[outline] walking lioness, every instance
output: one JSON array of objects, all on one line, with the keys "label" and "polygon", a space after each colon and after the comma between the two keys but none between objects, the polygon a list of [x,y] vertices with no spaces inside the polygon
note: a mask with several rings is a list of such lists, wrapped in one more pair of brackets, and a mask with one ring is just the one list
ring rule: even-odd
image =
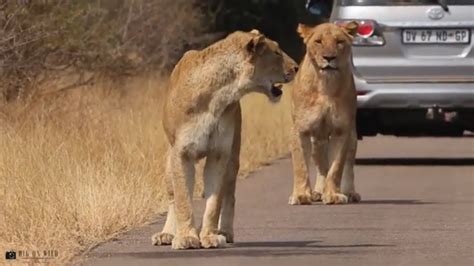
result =
[{"label": "walking lioness", "polygon": [[[241,134],[241,111],[239,101],[243,96],[251,92],[263,93],[272,101],[278,101],[282,93],[280,85],[293,79],[297,69],[297,64],[279,48],[277,43],[265,37],[256,30],[249,32],[236,32],[203,50],[187,52],[175,67],[171,75],[164,106],[164,115],[163,124],[170,146],[167,157],[166,176],[170,205],[163,231],[154,235],[151,242],[156,245],[164,245],[171,244],[174,249],[222,247],[226,242],[233,242],[234,197],[236,177],[238,172]],[[204,172],[204,185],[206,205],[200,232],[199,233],[194,222],[192,207],[192,193],[194,185],[195,163],[205,156],[206,160]]]},{"label": "walking lioness", "polygon": [[[306,46],[306,54],[296,77],[292,91],[292,115],[293,121],[292,144],[292,157],[294,176],[293,192],[289,199],[290,205],[309,204],[313,201],[321,200],[326,204],[343,204],[349,201],[356,202],[360,201],[360,196],[355,191],[353,170],[357,143],[356,126],[356,92],[352,75],[351,54],[352,35],[356,32],[358,25],[354,21],[340,26],[328,22],[313,28],[299,24],[298,30]],[[308,170],[312,156],[317,166],[317,175],[315,189],[311,191]]]}]

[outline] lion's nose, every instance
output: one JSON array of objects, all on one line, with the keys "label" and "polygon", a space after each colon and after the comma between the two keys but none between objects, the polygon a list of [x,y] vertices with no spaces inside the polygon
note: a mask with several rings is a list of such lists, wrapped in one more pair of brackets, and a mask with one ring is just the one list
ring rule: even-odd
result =
[{"label": "lion's nose", "polygon": [[323,56],[323,57],[327,62],[331,62],[332,60],[336,59],[336,56]]}]

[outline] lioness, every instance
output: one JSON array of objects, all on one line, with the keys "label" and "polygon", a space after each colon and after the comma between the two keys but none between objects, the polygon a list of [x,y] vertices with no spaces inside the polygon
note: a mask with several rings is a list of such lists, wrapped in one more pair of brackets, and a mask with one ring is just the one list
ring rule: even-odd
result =
[{"label": "lioness", "polygon": [[[355,191],[353,169],[357,144],[357,140],[355,120],[356,116],[356,94],[351,65],[351,43],[358,26],[354,21],[340,26],[329,23],[322,24],[313,28],[300,24],[297,28],[306,46],[306,53],[296,77],[292,91],[292,114],[293,126],[291,151],[292,157],[294,180],[293,192],[289,199],[290,205],[309,204],[313,201],[321,200],[326,204],[343,204],[349,201],[356,202],[360,201],[360,196]],[[317,166],[317,175],[315,189],[311,191],[308,169],[312,156]]]},{"label": "lioness", "polygon": [[[187,52],[175,67],[171,75],[164,106],[164,115],[163,124],[170,146],[167,157],[166,176],[170,204],[166,221],[162,232],[152,236],[153,245],[166,245],[171,244],[173,249],[177,249],[222,247],[226,242],[233,242],[233,226],[236,176],[238,172],[241,135],[241,111],[239,100],[245,95],[252,92],[264,93],[271,101],[278,101],[282,93],[280,85],[293,79],[297,70],[297,64],[281,50],[276,42],[266,38],[256,30],[249,32],[236,32],[203,50]],[[204,172],[204,185],[206,205],[201,229],[199,233],[194,223],[192,207],[192,193],[194,185],[195,163],[205,156],[206,160]]]}]

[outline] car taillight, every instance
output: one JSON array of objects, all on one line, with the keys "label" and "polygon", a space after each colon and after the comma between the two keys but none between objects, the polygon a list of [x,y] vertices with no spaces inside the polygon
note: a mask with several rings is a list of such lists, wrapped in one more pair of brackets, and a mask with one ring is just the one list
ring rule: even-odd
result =
[{"label": "car taillight", "polygon": [[366,95],[371,91],[363,90],[358,90],[356,91],[357,95],[358,96],[362,96]]},{"label": "car taillight", "polygon": [[353,45],[360,46],[380,46],[384,45],[385,41],[383,37],[379,31],[378,33],[378,27],[377,23],[373,20],[339,20],[334,22],[338,25],[342,25],[350,21],[356,21],[358,24],[357,35],[353,39]]},{"label": "car taillight", "polygon": [[359,21],[359,25],[357,31],[357,33],[360,37],[367,38],[373,35],[375,28],[373,21]]}]

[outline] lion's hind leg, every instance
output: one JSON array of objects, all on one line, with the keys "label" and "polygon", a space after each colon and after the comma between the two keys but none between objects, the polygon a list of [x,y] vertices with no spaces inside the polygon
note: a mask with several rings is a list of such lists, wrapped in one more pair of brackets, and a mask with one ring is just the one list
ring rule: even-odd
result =
[{"label": "lion's hind leg", "polygon": [[237,167],[235,162],[231,161],[227,170],[224,182],[223,193],[223,200],[222,205],[219,222],[219,228],[218,233],[226,238],[226,243],[234,243],[234,232],[233,228],[235,208],[235,196],[236,180],[238,172],[238,161],[237,163]]},{"label": "lion's hind leg", "polygon": [[171,245],[173,239],[175,234],[176,226],[176,219],[174,211],[174,203],[170,203],[169,206],[165,224],[163,229],[162,232],[154,234],[152,237],[152,244],[155,245]]},{"label": "lion's hind leg", "polygon": [[[162,231],[158,233],[155,233],[152,237],[152,245],[171,245],[173,239],[176,232],[176,222],[174,200],[174,196],[171,177],[171,173],[165,173],[165,184],[168,200],[168,210],[166,219],[165,224]],[[166,171],[171,171],[170,156],[167,156]]]}]

